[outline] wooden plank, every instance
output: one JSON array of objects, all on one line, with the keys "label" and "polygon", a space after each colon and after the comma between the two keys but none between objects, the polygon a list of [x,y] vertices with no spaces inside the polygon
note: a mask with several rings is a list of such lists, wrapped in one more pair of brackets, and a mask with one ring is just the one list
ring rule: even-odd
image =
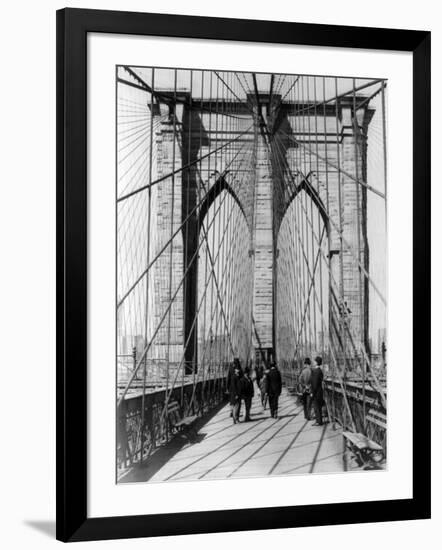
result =
[{"label": "wooden plank", "polygon": [[366,417],[367,421],[371,422],[384,429],[388,428],[387,427],[386,423],[387,419],[385,414],[379,411],[372,409],[371,408],[368,412]]},{"label": "wooden plank", "polygon": [[329,424],[318,428],[306,424],[302,414],[295,414],[302,411],[284,387],[279,401],[281,416],[279,420],[272,419],[268,411],[263,412],[261,401],[257,395],[253,398],[251,413],[254,422],[241,422],[234,425],[230,413],[230,407],[226,405],[204,425],[203,431],[205,435],[197,445],[185,445],[147,479],[145,469],[137,469],[124,481],[174,482],[178,481],[253,478],[267,476],[294,475],[298,474],[343,472],[343,465],[341,451],[341,431],[334,431]]},{"label": "wooden plank", "polygon": [[189,426],[195,422],[198,417],[195,415],[193,416],[185,417],[178,422],[176,424],[177,427],[184,426]]},{"label": "wooden plank", "polygon": [[381,451],[383,450],[381,446],[364,435],[359,433],[347,432],[343,432],[343,436],[359,449],[367,449]]}]

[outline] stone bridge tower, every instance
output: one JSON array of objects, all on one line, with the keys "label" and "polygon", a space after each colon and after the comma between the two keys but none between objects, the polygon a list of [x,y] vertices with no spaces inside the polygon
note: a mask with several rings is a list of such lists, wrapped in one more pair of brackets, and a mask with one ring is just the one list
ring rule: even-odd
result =
[{"label": "stone bridge tower", "polygon": [[[374,111],[360,97],[355,100],[363,105],[354,112],[355,97],[343,97],[319,107],[321,116],[306,103],[281,103],[281,96],[259,94],[259,103],[249,97],[247,103],[252,106],[255,128],[247,139],[253,141],[255,164],[254,189],[248,189],[236,197],[250,225],[250,254],[254,257],[253,298],[253,347],[266,350],[267,358],[275,354],[276,264],[278,260],[278,232],[287,209],[300,191],[304,190],[311,196],[327,228],[329,266],[334,280],[338,282],[338,292],[330,286],[330,308],[338,309],[351,325],[357,346],[368,341],[368,283],[363,271],[368,272],[369,256],[367,237],[367,191],[363,184],[366,179],[367,128]],[[187,373],[192,372],[198,360],[194,337],[198,279],[196,262],[189,270],[190,261],[198,248],[198,211],[194,208],[201,199],[198,195],[202,188],[194,162],[210,145],[211,136],[204,117],[187,108],[191,103],[190,95],[183,93],[183,102],[172,112],[166,101],[157,107],[157,116],[163,115],[156,133],[158,176],[176,171],[173,194],[170,181],[160,182],[157,191],[158,211],[156,224],[159,242],[165,241],[187,219],[186,228],[176,238],[170,255],[164,254],[156,267],[158,275],[155,282],[158,322],[169,298],[162,272],[172,270],[174,289],[185,272],[185,282],[175,299],[171,325],[162,327],[157,346],[169,344],[170,364],[184,353]],[[205,181],[208,198],[205,209],[210,206],[210,181]],[[229,107],[237,113],[248,106],[233,104]],[[219,187],[229,188],[229,181],[218,182]],[[296,170],[289,175],[287,167],[296,165]],[[163,120],[169,108],[170,118]],[[193,137],[192,127],[199,130]],[[282,184],[289,179],[293,185]],[[233,182],[230,191],[235,194]],[[201,139],[201,127],[205,130]]]},{"label": "stone bridge tower", "polygon": [[[328,258],[331,275],[336,285],[329,284],[329,310],[339,310],[343,322],[349,323],[354,338],[353,353],[360,354],[359,343],[368,344],[368,279],[363,275],[369,271],[369,252],[367,234],[367,189],[364,185],[367,174],[367,129],[374,112],[361,97],[342,97],[313,109],[311,103],[297,103],[281,107],[273,111],[270,123],[274,137],[278,142],[278,148],[270,140],[272,172],[274,184],[274,228],[276,235],[289,205],[301,191],[305,191],[311,198],[324,222],[328,236]],[[296,166],[296,170],[291,173],[292,187],[278,183],[288,179],[289,166]],[[361,105],[355,111],[355,105]],[[347,353],[352,354],[350,348]]]}]

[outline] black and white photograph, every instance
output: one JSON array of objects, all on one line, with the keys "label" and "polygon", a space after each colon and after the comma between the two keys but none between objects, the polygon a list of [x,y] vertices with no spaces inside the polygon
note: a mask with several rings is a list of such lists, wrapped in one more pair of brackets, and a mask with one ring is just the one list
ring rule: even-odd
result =
[{"label": "black and white photograph", "polygon": [[115,74],[116,222],[115,357],[116,387],[116,434],[115,467],[117,484],[218,480],[333,473],[380,475],[388,469],[388,354],[387,313],[388,80],[382,74],[370,76],[288,74],[118,65]]},{"label": "black and white photograph", "polygon": [[2,188],[1,207],[2,464],[0,547],[7,549],[53,550],[62,543],[80,542],[82,548],[173,550],[305,550],[413,550],[442,538],[442,436],[439,406],[442,371],[438,343],[442,329],[441,185],[436,171],[442,145],[442,113],[438,100],[442,86],[442,22],[436,2],[371,0],[367,6],[347,0],[249,2],[193,0],[74,2],[7,2],[2,13]]}]

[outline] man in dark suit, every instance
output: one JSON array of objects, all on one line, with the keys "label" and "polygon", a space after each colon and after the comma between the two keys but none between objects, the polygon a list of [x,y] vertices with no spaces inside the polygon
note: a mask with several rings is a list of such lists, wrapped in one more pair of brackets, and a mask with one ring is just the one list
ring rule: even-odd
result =
[{"label": "man in dark suit", "polygon": [[311,393],[311,398],[315,414],[316,421],[313,425],[318,426],[323,425],[322,417],[323,395],[323,372],[321,368],[322,363],[322,359],[319,355],[315,359],[315,363],[311,371],[310,379]]},{"label": "man in dark suit", "polygon": [[272,418],[277,418],[278,412],[278,400],[281,393],[282,386],[282,382],[281,375],[279,371],[276,366],[276,362],[272,362],[267,377],[269,405]]},{"label": "man in dark suit", "polygon": [[264,374],[264,367],[261,365],[259,364],[255,366],[255,377],[258,388],[260,387],[260,383],[262,378]]},{"label": "man in dark suit", "polygon": [[[233,363],[229,367],[226,382],[226,390],[229,394],[230,400],[230,417],[233,417],[234,404],[231,397],[231,388],[232,380],[235,374],[235,369],[238,369],[239,375],[241,378],[242,374],[242,370],[239,358],[235,357]],[[241,412],[238,410],[238,414]]]},{"label": "man in dark suit", "polygon": [[240,409],[241,403],[241,393],[242,389],[241,378],[241,373],[240,368],[238,364],[234,365],[234,372],[230,379],[229,389],[230,399],[230,404],[232,409],[231,416],[235,425],[239,420]]},{"label": "man in dark suit", "polygon": [[241,379],[241,396],[244,401],[245,407],[245,417],[244,421],[250,421],[250,412],[252,401],[254,394],[254,387],[253,382],[250,376],[250,371],[249,367],[245,367],[244,375]]}]

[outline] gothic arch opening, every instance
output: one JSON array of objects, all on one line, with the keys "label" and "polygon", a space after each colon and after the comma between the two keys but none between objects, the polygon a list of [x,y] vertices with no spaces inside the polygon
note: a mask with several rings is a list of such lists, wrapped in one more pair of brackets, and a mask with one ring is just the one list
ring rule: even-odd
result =
[{"label": "gothic arch opening", "polygon": [[278,361],[286,372],[293,372],[293,377],[306,356],[312,357],[318,354],[325,359],[324,364],[328,364],[327,356],[329,323],[328,315],[329,259],[328,224],[318,198],[314,199],[313,194],[308,192],[306,187],[299,187],[288,203],[277,237],[276,270],[276,310],[275,319],[277,324],[275,334]]},{"label": "gothic arch opening", "polygon": [[250,233],[243,211],[237,199],[228,187],[215,194],[200,223],[197,296],[197,342],[198,368],[209,374],[216,374],[227,367],[234,357],[239,357],[243,364],[250,359],[251,345],[251,318],[253,258],[249,253],[250,245]]}]

